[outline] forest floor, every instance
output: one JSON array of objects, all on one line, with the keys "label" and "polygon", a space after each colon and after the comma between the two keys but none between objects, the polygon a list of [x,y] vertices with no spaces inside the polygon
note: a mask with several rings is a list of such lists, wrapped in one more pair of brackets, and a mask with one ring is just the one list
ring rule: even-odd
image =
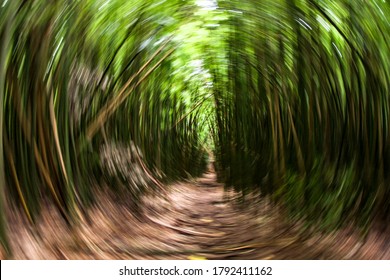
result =
[{"label": "forest floor", "polygon": [[223,185],[216,182],[215,172],[210,171],[198,179],[171,185],[165,194],[144,197],[138,215],[132,210],[125,198],[118,200],[104,192],[100,193],[98,203],[88,210],[89,218],[72,230],[68,228],[53,207],[48,206],[44,212],[41,220],[35,228],[28,226],[23,216],[17,211],[11,211],[9,215],[12,222],[9,224],[11,245],[13,249],[13,259],[194,259],[390,259],[390,231],[380,232],[373,229],[363,242],[356,231],[349,229],[340,230],[332,234],[308,234],[303,232],[297,224],[291,225],[285,220],[281,211],[264,198],[253,195],[243,203],[237,203],[237,194],[233,191],[225,191]]}]

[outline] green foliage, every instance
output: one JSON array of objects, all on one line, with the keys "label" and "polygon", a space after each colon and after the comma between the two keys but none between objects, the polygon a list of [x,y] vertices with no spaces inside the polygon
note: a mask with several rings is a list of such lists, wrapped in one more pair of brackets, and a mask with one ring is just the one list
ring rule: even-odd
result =
[{"label": "green foliage", "polygon": [[216,86],[214,96],[219,99],[216,110],[216,131],[214,135],[220,178],[228,184],[245,193],[258,185],[263,192],[284,203],[293,214],[303,217],[328,229],[353,221],[366,227],[374,217],[390,218],[389,159],[389,99],[388,91],[390,83],[388,68],[390,53],[387,43],[390,32],[388,20],[390,13],[388,3],[381,1],[306,1],[220,1],[219,5],[228,16],[225,38],[228,63],[227,77],[215,74]]},{"label": "green foliage", "polygon": [[[70,225],[77,223],[80,213],[93,201],[96,182],[103,177],[114,191],[132,192],[135,199],[161,182],[167,182],[200,175],[204,171],[209,154],[214,153],[219,180],[245,194],[256,188],[282,202],[294,214],[327,229],[336,227],[347,221],[356,221],[365,227],[375,215],[388,220],[390,216],[390,184],[389,100],[390,76],[389,23],[390,7],[386,1],[273,0],[257,1],[237,0],[203,1],[125,1],[121,0],[51,1],[1,0],[0,5],[0,151],[0,242],[9,250],[6,234],[6,218],[4,208],[9,202],[18,204],[32,223],[36,221],[43,201],[50,199]],[[130,155],[125,159],[107,160],[120,171],[106,174],[101,153],[102,147],[110,149],[110,157]]]},{"label": "green foliage", "polygon": [[[164,181],[200,175],[206,166],[206,153],[203,145],[204,139],[198,136],[204,128],[199,121],[199,111],[193,110],[202,80],[184,81],[171,73],[187,67],[182,73],[193,71],[175,52],[187,53],[188,59],[196,59],[176,39],[180,34],[174,34],[191,9],[191,5],[186,5],[181,1],[146,1],[126,2],[117,0],[107,1],[30,1],[14,0],[0,2],[0,29],[1,45],[0,62],[1,136],[0,148],[5,151],[4,161],[1,153],[0,171],[5,173],[1,182],[1,197],[19,205],[32,223],[36,221],[43,201],[50,198],[70,225],[77,223],[80,213],[93,201],[97,178],[101,178],[103,170],[99,156],[102,145],[116,142],[121,145],[135,145],[143,156],[136,162],[125,162],[129,171],[142,166],[141,172],[149,179],[148,185],[160,184],[159,179]],[[0,242],[7,248],[4,211],[1,211],[0,228]],[[134,199],[149,188],[127,189],[134,193]],[[117,184],[112,180],[112,190],[117,191]]]}]

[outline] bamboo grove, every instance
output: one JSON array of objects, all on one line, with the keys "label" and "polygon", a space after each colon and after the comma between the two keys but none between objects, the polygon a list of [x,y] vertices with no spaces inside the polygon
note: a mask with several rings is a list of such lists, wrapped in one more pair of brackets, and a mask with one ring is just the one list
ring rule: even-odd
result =
[{"label": "bamboo grove", "polygon": [[257,188],[286,205],[293,217],[304,218],[326,230],[354,221],[364,228],[375,217],[388,219],[390,214],[389,109],[389,71],[390,47],[389,4],[385,1],[293,1],[262,1],[256,4],[252,1],[221,1],[220,6],[230,12],[228,20],[229,30],[225,37],[226,53],[228,64],[225,75],[216,71],[214,77],[218,86],[216,101],[216,119],[218,133],[214,133],[221,179],[228,184],[246,192]]},{"label": "bamboo grove", "polygon": [[[132,182],[123,182],[134,192],[134,199],[148,187],[158,186],[164,181],[202,173],[206,155],[196,132],[198,123],[196,114],[180,120],[190,110],[180,91],[189,85],[181,84],[167,74],[175,60],[174,52],[178,47],[171,35],[174,26],[164,23],[171,13],[179,15],[187,12],[171,0],[164,8],[155,3],[125,3],[121,1],[113,1],[104,9],[104,1],[3,1],[0,13],[1,57],[0,64],[2,133],[3,173],[1,185],[3,202],[1,232],[2,243],[6,246],[4,203],[18,205],[25,213],[29,221],[34,223],[39,215],[41,205],[48,200],[52,201],[70,225],[75,224],[85,208],[94,201],[94,188],[103,180],[98,152],[103,143],[114,141],[121,143],[133,143],[139,148],[132,154],[142,165],[143,176],[150,178],[148,186],[130,187]],[[187,98],[194,98],[197,90],[194,86]],[[112,188],[117,191],[119,182],[113,182]],[[176,87],[169,86],[170,83],[177,83]]]},{"label": "bamboo grove", "polygon": [[[0,5],[0,188],[0,241],[8,252],[6,209],[18,207],[33,225],[37,220],[41,209],[50,200],[70,226],[76,224],[86,208],[94,202],[95,191],[104,181],[116,192],[131,192],[135,201],[142,194],[172,181],[201,175],[205,170],[208,156],[213,152],[219,180],[245,194],[257,190],[285,206],[294,217],[302,218],[323,228],[334,228],[353,221],[364,228],[376,217],[387,223],[390,217],[390,157],[389,118],[390,5],[384,0],[356,1],[304,0],[156,1],[88,0],[84,1],[16,0],[1,0]],[[139,166],[143,183],[124,176],[118,181],[106,175],[99,152],[110,143],[129,147],[132,160],[129,165]]]}]

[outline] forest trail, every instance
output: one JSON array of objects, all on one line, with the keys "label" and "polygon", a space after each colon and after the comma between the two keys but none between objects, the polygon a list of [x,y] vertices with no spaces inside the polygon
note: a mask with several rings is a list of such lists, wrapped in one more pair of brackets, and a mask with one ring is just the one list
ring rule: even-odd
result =
[{"label": "forest trail", "polygon": [[89,211],[90,217],[76,229],[69,231],[55,211],[45,211],[36,231],[27,227],[22,216],[14,214],[12,218],[15,222],[10,225],[11,231],[10,236],[15,259],[390,259],[389,240],[383,237],[388,235],[370,235],[365,243],[359,241],[357,234],[341,231],[333,235],[312,235],[306,237],[298,232],[300,227],[288,225],[276,208],[264,199],[254,196],[248,197],[244,203],[237,203],[237,194],[233,191],[225,191],[223,185],[216,182],[216,174],[210,169],[203,177],[192,181],[171,185],[165,195],[149,196],[144,198],[140,213],[135,215],[126,198],[116,199],[102,193],[99,203]]}]

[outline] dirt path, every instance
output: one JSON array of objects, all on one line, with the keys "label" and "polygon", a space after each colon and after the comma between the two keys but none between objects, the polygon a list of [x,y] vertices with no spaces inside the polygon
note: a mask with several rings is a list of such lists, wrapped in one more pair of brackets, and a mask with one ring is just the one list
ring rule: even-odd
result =
[{"label": "dirt path", "polygon": [[129,208],[129,203],[125,197],[119,201],[101,193],[98,205],[90,210],[90,219],[71,232],[66,227],[55,211],[46,211],[36,231],[26,227],[23,218],[14,214],[13,219],[15,223],[10,224],[12,245],[15,259],[200,259],[204,258],[209,259],[390,259],[390,249],[389,234],[370,234],[366,243],[359,241],[357,234],[351,234],[345,230],[333,235],[318,235],[304,238],[296,226],[289,226],[274,207],[263,198],[252,197],[242,204],[238,204],[234,198],[237,194],[231,191],[225,192],[221,184],[216,183],[215,173],[209,172],[196,181],[171,185],[166,195],[144,197],[141,213],[136,215]]}]

